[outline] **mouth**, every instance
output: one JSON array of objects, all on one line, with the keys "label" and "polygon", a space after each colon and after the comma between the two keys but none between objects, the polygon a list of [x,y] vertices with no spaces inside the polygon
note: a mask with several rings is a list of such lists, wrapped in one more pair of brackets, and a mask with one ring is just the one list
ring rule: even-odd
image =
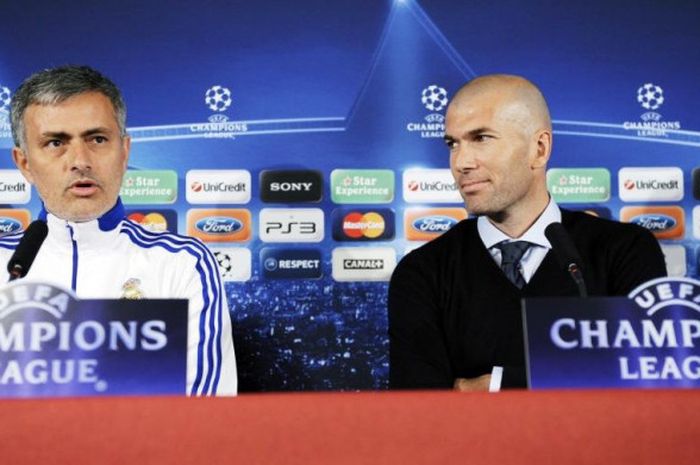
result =
[{"label": "mouth", "polygon": [[466,195],[471,194],[477,192],[489,184],[489,180],[468,180],[466,181],[460,181],[460,189],[462,193]]},{"label": "mouth", "polygon": [[98,183],[90,179],[86,179],[82,180],[78,180],[74,182],[70,185],[68,190],[74,195],[78,197],[90,197],[98,191],[99,187]]}]

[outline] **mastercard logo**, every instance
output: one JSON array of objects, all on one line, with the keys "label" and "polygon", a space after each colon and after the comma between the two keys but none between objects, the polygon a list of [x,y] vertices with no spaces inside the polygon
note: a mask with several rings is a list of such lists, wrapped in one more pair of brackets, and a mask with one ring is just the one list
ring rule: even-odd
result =
[{"label": "mastercard logo", "polygon": [[338,241],[372,241],[393,239],[395,232],[395,222],[393,210],[386,208],[373,208],[371,209],[337,209],[333,211],[331,216],[332,222],[333,238]]},{"label": "mastercard logo", "polygon": [[128,219],[137,223],[141,225],[150,230],[158,232],[163,232],[168,230],[168,224],[166,218],[162,214],[153,212],[145,214],[140,212],[136,212],[131,214],[127,216]]},{"label": "mastercard logo", "polygon": [[386,227],[384,218],[376,212],[370,212],[363,214],[359,212],[350,212],[343,220],[343,232],[350,238],[358,238],[365,237],[371,239],[380,237],[384,232]]}]

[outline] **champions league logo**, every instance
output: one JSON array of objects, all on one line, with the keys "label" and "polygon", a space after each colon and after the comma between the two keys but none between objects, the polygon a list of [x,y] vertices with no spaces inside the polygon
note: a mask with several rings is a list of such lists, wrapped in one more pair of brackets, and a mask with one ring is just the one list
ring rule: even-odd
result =
[{"label": "champions league logo", "polygon": [[656,111],[662,106],[665,100],[663,89],[659,86],[652,83],[645,83],[637,89],[637,101],[643,109],[648,110],[639,116],[641,121],[633,122],[627,121],[623,123],[624,129],[636,131],[637,135],[643,137],[667,137],[667,130],[677,130],[681,129],[681,125],[679,121],[662,121],[662,115]]},{"label": "champions league logo", "polygon": [[198,123],[190,125],[190,131],[194,133],[202,133],[205,138],[228,138],[233,139],[238,134],[248,131],[247,124],[239,122],[229,121],[229,117],[223,113],[231,107],[233,100],[232,93],[229,88],[219,85],[214,85],[206,90],[204,97],[204,103],[208,109],[216,112],[208,117],[208,123]]},{"label": "champions league logo", "polygon": [[[700,380],[700,281],[687,278],[659,278],[641,285],[627,296],[633,302],[631,312],[620,316],[620,311],[606,313],[606,318],[559,318],[551,325],[550,336],[552,343],[558,348],[566,351],[575,350],[604,354],[608,352],[617,362],[617,376],[622,383],[660,383],[664,385],[696,386]],[[640,311],[644,312],[639,317],[629,317]]]},{"label": "champions league logo", "polygon": [[407,124],[407,131],[413,133],[419,133],[421,138],[443,138],[445,129],[444,121],[445,119],[444,115],[439,112],[445,109],[449,101],[447,91],[442,87],[433,84],[423,89],[421,93],[421,102],[426,109],[431,112],[425,116],[423,121],[417,122],[411,122]]},{"label": "champions league logo", "polygon": [[[164,350],[168,344],[165,321],[157,319],[136,319],[120,320],[110,317],[110,312],[87,301],[79,301],[71,291],[45,284],[20,281],[11,284],[0,291],[0,395],[17,396],[104,393],[110,390],[110,380],[115,373],[114,367],[133,366],[132,357],[143,357],[145,353],[153,353]],[[86,304],[83,308],[78,308],[82,302]]]},{"label": "champions league logo", "polygon": [[6,87],[0,84],[0,138],[11,138],[11,128],[9,122],[9,112],[11,100],[11,91]]}]

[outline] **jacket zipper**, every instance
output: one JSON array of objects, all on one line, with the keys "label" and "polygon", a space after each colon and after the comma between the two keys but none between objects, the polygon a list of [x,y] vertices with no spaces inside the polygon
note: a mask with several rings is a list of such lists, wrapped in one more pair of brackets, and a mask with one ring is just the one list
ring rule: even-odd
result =
[{"label": "jacket zipper", "polygon": [[75,292],[77,292],[77,280],[78,258],[78,254],[77,243],[74,237],[74,230],[70,225],[66,225],[69,231],[70,236],[72,244],[72,268],[71,289]]}]

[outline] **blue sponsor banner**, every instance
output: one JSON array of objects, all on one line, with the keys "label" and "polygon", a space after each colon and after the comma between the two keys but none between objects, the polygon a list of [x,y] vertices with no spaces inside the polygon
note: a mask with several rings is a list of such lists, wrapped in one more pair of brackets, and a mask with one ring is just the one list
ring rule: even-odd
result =
[{"label": "blue sponsor banner", "polygon": [[339,208],[332,211],[332,231],[333,239],[337,241],[366,241],[389,240],[393,239],[395,235],[395,215],[393,210],[389,208],[357,208],[353,209],[347,208]]},{"label": "blue sponsor banner", "polygon": [[524,300],[523,316],[528,364],[528,382],[531,389],[562,388],[683,388],[700,387],[700,281],[687,278],[659,278],[637,288],[627,297],[563,298],[537,298]]},{"label": "blue sponsor banner", "polygon": [[0,290],[0,397],[35,397],[125,395],[184,395],[186,387],[187,300],[77,300],[71,291],[45,284],[19,281]]},{"label": "blue sponsor banner", "polygon": [[273,248],[266,247],[261,250],[260,255],[261,267],[264,277],[270,279],[317,279],[322,277],[322,262],[321,251],[317,249]]}]

